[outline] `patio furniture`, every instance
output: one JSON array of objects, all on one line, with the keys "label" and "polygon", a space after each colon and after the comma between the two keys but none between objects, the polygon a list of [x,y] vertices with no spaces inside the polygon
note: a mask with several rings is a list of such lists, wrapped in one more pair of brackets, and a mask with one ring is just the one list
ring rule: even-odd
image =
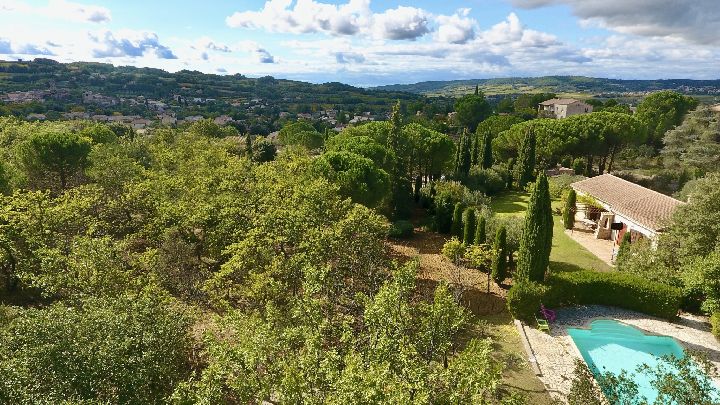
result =
[{"label": "patio furniture", "polygon": [[550,322],[554,322],[556,319],[556,315],[555,311],[548,309],[541,303],[540,307],[541,307],[540,311],[545,319]]},{"label": "patio furniture", "polygon": [[536,316],[535,319],[537,323],[538,329],[539,330],[548,333],[550,332],[550,328],[548,323],[546,319],[541,319]]}]

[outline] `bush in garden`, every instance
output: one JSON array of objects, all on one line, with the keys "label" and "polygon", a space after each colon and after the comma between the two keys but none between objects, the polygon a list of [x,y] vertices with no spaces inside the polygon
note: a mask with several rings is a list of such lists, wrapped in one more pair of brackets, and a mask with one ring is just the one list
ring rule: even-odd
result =
[{"label": "bush in garden", "polygon": [[388,230],[388,236],[392,238],[405,239],[412,237],[414,233],[414,225],[410,221],[404,220],[399,220],[392,223]]},{"label": "bush in garden", "polygon": [[450,231],[451,235],[456,237],[461,238],[463,229],[462,217],[464,206],[461,202],[457,202],[454,207],[452,219],[452,223]]},{"label": "bush in garden", "polygon": [[505,280],[507,272],[507,229],[502,225],[497,231],[493,247],[494,255],[492,263],[492,276],[495,282],[499,284]]},{"label": "bush in garden", "polygon": [[719,340],[720,340],[720,312],[714,312],[710,317],[710,323],[712,328],[712,332],[715,337]]},{"label": "bush in garden", "polygon": [[563,212],[563,222],[565,229],[573,229],[574,227],[576,207],[576,193],[574,189],[570,189],[566,197]]},{"label": "bush in garden", "polygon": [[682,291],[678,288],[648,280],[644,278],[620,272],[577,271],[577,272],[556,273],[549,276],[546,284],[551,288],[545,298],[545,305],[603,305],[614,306],[668,319],[675,318],[682,302],[683,296]]},{"label": "bush in garden", "polygon": [[464,256],[465,252],[465,246],[457,237],[453,237],[443,245],[442,252],[443,256],[449,259],[455,263],[459,262]]},{"label": "bush in garden", "polygon": [[540,305],[548,289],[542,284],[530,281],[521,281],[512,286],[507,295],[506,300],[509,312],[514,318],[529,322],[533,322],[536,315],[540,309]]},{"label": "bush in garden", "polygon": [[499,193],[505,189],[507,184],[506,178],[494,168],[485,169],[479,166],[473,166],[470,171],[465,183],[470,189],[480,191],[488,195],[494,195]]}]

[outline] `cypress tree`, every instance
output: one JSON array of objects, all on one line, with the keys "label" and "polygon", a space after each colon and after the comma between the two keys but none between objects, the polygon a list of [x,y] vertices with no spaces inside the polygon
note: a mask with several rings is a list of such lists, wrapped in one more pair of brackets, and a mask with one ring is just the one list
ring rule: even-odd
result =
[{"label": "cypress tree", "polygon": [[450,231],[452,236],[455,236],[461,239],[462,235],[462,215],[464,207],[462,202],[456,203],[454,208],[451,229]]},{"label": "cypress tree", "polygon": [[475,87],[474,95],[479,95],[479,86],[477,83]]},{"label": "cypress tree", "polygon": [[480,215],[477,222],[474,239],[475,243],[479,245],[486,243],[486,220],[484,216]]},{"label": "cypress tree", "polygon": [[398,159],[392,159],[388,157],[386,164],[391,165],[389,170],[391,186],[390,201],[391,216],[394,218],[408,218],[410,210],[409,204],[412,198],[411,180],[408,176],[401,150],[402,127],[400,109],[400,102],[398,101],[393,107],[391,118],[391,122],[392,126],[387,138],[387,148],[391,153],[387,156],[394,155]]},{"label": "cypress tree", "polygon": [[514,177],[519,189],[524,189],[526,185],[533,180],[533,172],[535,168],[535,150],[536,138],[533,130],[530,126],[526,132],[519,154],[517,162],[515,164],[515,172]]},{"label": "cypress tree", "polygon": [[465,209],[464,220],[465,218],[464,224],[463,241],[466,245],[470,245],[474,244],[474,239],[477,226],[476,225],[476,218],[475,209],[471,208]]},{"label": "cypress tree", "polygon": [[463,135],[464,141],[462,147],[459,166],[460,175],[462,179],[466,178],[469,173],[471,165],[471,156],[472,152],[471,149],[472,145],[466,128]]},{"label": "cypress tree", "polygon": [[487,169],[491,168],[493,164],[492,149],[492,138],[490,132],[486,132],[484,136],[483,143],[483,148],[482,165],[483,169]]},{"label": "cypress tree", "polygon": [[476,166],[479,162],[479,138],[477,135],[473,136],[472,148],[471,157],[471,166]]},{"label": "cypress tree", "polygon": [[520,243],[517,272],[519,280],[526,280],[542,282],[549,263],[549,257],[552,246],[553,222],[548,181],[545,174],[541,174],[537,180],[529,202]]},{"label": "cypress tree", "polygon": [[246,153],[249,158],[253,157],[252,156],[252,138],[250,133],[246,134]]},{"label": "cypress tree", "polygon": [[570,189],[565,201],[563,212],[563,222],[565,229],[573,229],[574,225],[575,218],[576,204],[576,193],[574,189]]},{"label": "cypress tree", "polygon": [[492,264],[492,276],[495,282],[498,284],[502,283],[506,277],[507,271],[507,258],[508,254],[507,249],[507,231],[505,226],[501,226],[496,233],[495,240],[493,246],[494,254]]}]

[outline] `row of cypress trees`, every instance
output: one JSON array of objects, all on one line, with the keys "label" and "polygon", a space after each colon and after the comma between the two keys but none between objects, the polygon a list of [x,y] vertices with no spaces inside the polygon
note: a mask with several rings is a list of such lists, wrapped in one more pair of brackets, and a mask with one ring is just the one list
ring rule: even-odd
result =
[{"label": "row of cypress trees", "polygon": [[[453,215],[453,223],[451,231],[452,235],[457,237],[462,240],[465,245],[475,245],[488,244],[487,231],[487,225],[485,217],[477,214],[475,208],[464,208],[463,203],[456,203]],[[491,276],[497,284],[501,283],[506,279],[508,262],[507,231],[505,226],[501,226],[496,232],[495,238],[492,245],[493,253],[493,257],[491,271]]]},{"label": "row of cypress trees", "polygon": [[[483,135],[481,140],[480,135],[471,136],[465,129],[459,140],[456,151],[453,176],[459,180],[463,179],[467,177],[472,166],[479,165],[484,169],[488,169],[492,167],[494,161],[492,154],[492,135],[488,132]],[[480,149],[482,143],[482,152]]]}]

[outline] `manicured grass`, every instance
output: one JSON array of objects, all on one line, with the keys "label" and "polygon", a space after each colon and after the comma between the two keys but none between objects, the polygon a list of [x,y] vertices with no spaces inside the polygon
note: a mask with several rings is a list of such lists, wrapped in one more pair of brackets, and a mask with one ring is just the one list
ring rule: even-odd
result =
[{"label": "manicured grass", "polygon": [[[550,271],[571,271],[584,270],[611,271],[610,267],[581,245],[565,234],[561,216],[554,214],[553,245],[550,257]],[[515,191],[510,191],[492,198],[490,206],[493,212],[499,215],[516,215],[521,216],[525,213],[529,199],[529,193]],[[556,200],[552,202],[553,209],[558,209],[562,206],[560,201]]]}]

